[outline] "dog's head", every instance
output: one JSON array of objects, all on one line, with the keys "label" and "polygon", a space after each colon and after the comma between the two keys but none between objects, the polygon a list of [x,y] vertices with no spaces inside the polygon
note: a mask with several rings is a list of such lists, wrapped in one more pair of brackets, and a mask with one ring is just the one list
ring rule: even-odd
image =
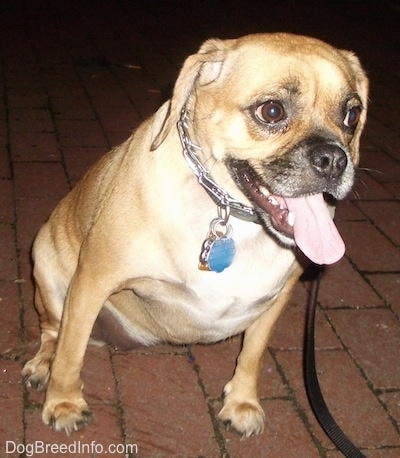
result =
[{"label": "dog's head", "polygon": [[288,34],[256,34],[233,40],[210,40],[204,43],[198,53],[187,58],[177,81],[164,125],[153,141],[153,149],[158,147],[174,127],[185,104],[192,120],[190,128],[192,140],[201,147],[199,157],[218,183],[237,198],[239,190],[258,211],[266,226],[282,243],[290,245],[296,244],[313,261],[321,264],[333,262],[343,254],[344,247],[323,201],[323,194],[341,200],[350,190],[354,180],[354,171],[359,159],[359,140],[366,116],[368,82],[357,58],[351,52],[338,50],[316,39]]}]

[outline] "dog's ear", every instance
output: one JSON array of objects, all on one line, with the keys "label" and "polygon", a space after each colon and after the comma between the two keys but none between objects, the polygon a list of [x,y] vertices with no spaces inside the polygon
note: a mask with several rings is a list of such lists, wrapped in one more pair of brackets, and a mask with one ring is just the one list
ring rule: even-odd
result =
[{"label": "dog's ear", "polygon": [[210,39],[203,44],[197,53],[188,57],[184,63],[175,85],[165,118],[159,131],[154,137],[151,146],[151,150],[157,149],[165,139],[171,129],[175,126],[179,119],[181,111],[194,88],[208,84],[218,79],[221,73],[227,50],[231,47],[231,43],[235,40],[226,40]]},{"label": "dog's ear", "polygon": [[369,86],[368,79],[364,71],[358,58],[354,53],[350,51],[346,51],[342,50],[341,52],[342,56],[346,59],[347,63],[351,70],[357,85],[357,91],[365,108],[367,107],[368,97],[368,90]]}]

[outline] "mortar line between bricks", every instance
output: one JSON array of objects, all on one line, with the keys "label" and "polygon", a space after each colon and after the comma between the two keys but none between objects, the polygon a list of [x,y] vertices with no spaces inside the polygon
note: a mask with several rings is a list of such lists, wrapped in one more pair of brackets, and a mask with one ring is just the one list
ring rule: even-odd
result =
[{"label": "mortar line between bricks", "polygon": [[[141,112],[140,107],[136,104],[134,99],[129,93],[126,89],[124,84],[122,82],[118,74],[119,73],[112,70],[114,69],[110,69],[110,73],[112,74],[115,81],[118,85],[120,89],[124,92],[126,97],[132,105],[132,106],[142,123],[147,116],[143,116],[143,112]],[[145,73],[146,77],[149,79],[153,80],[153,81],[158,89],[159,88],[159,84],[155,81],[154,80],[149,73],[141,63],[140,66],[140,70],[136,70]]]},{"label": "mortar line between bricks", "polygon": [[390,413],[388,409],[379,396],[380,390],[375,389],[372,381],[368,377],[366,373],[362,367],[353,356],[348,346],[344,342],[339,334],[336,329],[325,310],[320,309],[330,326],[343,347],[343,349],[347,354],[358,370],[365,381],[368,388],[372,393],[382,407],[389,419],[393,425],[397,433],[400,434],[400,427]]},{"label": "mortar line between bricks", "polygon": [[389,149],[380,143],[378,143],[372,139],[371,138],[370,143],[374,146],[374,150],[376,150],[379,154],[383,154],[387,156],[391,159],[398,163],[400,162],[396,156],[396,155],[392,153]]},{"label": "mortar line between bricks", "polygon": [[377,391],[379,394],[384,393],[400,393],[400,388],[384,388],[382,389],[377,389]]},{"label": "mortar line between bricks", "polygon": [[361,213],[363,213],[369,223],[383,235],[395,248],[399,249],[399,245],[394,242],[375,222],[371,219],[368,216],[362,209],[362,208],[355,203],[356,206]]},{"label": "mortar line between bricks", "polygon": [[380,143],[378,143],[372,139],[371,138],[370,142],[381,155],[382,153],[386,155],[396,162],[398,163],[400,162],[394,153],[384,145],[383,145]]},{"label": "mortar line between bricks", "polygon": [[[387,202],[394,203],[399,203],[399,199],[393,196],[393,197],[374,199],[354,199],[351,201],[361,212],[365,214],[357,204],[360,202],[365,203],[363,202],[372,203],[378,203],[382,202],[387,203]],[[368,216],[366,216],[364,220],[359,218],[355,219],[346,219],[346,221],[351,221],[355,222],[360,221],[369,220]],[[380,184],[389,184],[394,182],[386,181],[388,182],[380,182]]]},{"label": "mortar line between bricks", "polygon": [[379,270],[374,270],[372,271],[360,269],[357,265],[352,259],[351,257],[346,254],[344,256],[354,269],[355,270],[365,279],[365,276],[372,275],[382,275],[391,274],[400,275],[400,270],[389,270],[385,271]]},{"label": "mortar line between bricks", "polygon": [[[71,181],[69,176],[65,159],[64,154],[62,150],[60,140],[60,136],[58,131],[55,117],[50,95],[49,94],[46,87],[46,98],[47,108],[50,114],[53,125],[54,134],[56,139],[58,150],[60,154],[61,161],[61,165],[66,178],[69,189],[72,189]],[[49,163],[52,161],[39,161],[42,163]]]},{"label": "mortar line between bricks", "polygon": [[[121,399],[121,394],[119,386],[119,382],[115,371],[113,355],[110,346],[107,346],[108,353],[114,384],[114,389],[116,400],[116,405],[115,407],[117,416],[118,424],[121,433],[121,437],[125,446],[127,443],[127,438],[125,417],[125,413]],[[135,455],[130,454],[129,458],[133,457]]]},{"label": "mortar line between bricks", "polygon": [[[124,92],[126,97],[132,105],[136,112],[139,118],[143,121],[144,117],[135,101],[126,89],[119,77],[118,72],[113,71],[113,66],[123,66],[123,63],[116,61],[110,61],[110,66],[108,68],[108,72],[112,77],[122,91]],[[95,115],[95,120],[98,121],[106,138],[108,147],[111,148],[112,146],[109,141],[99,115],[92,102],[90,95],[78,69],[80,69],[71,55],[71,62],[78,79],[82,86],[92,109]],[[126,44],[126,48],[129,52],[140,65],[140,71],[144,73],[147,79],[151,80],[158,88],[159,85],[150,72],[145,67],[140,59],[140,55],[133,51],[129,44]],[[121,42],[128,43],[130,41],[121,34],[119,29],[113,28],[113,30],[120,39]],[[97,54],[102,55],[105,61],[109,61],[109,60],[99,49]],[[122,11],[121,5],[118,5]]]},{"label": "mortar line between bricks", "polygon": [[[98,114],[93,105],[90,95],[74,62],[73,56],[69,47],[68,44],[65,44],[65,48],[69,50],[70,62],[76,77],[80,84],[85,94],[89,104],[92,109],[95,116],[95,121],[98,122],[102,133],[105,139],[108,149],[111,149],[111,146],[109,142],[100,118]],[[64,153],[64,149],[61,145],[60,137],[55,116],[53,111],[52,98],[47,91],[47,103],[48,107],[54,127],[54,130],[60,154],[62,167],[64,172],[66,176],[67,182],[70,189],[73,187],[71,178],[69,174],[66,162]],[[64,43],[57,25],[57,34],[59,38],[60,43]],[[99,51],[96,46],[96,50],[101,54],[100,49]]]},{"label": "mortar line between bricks", "polygon": [[[351,266],[358,272],[363,279],[371,288],[384,303],[386,307],[363,307],[363,309],[386,309],[391,311],[396,318],[400,320],[400,317],[395,311],[391,305],[379,292],[375,287],[371,281],[370,282],[369,276],[378,275],[400,275],[400,271],[368,271],[360,270],[352,260],[347,254],[346,257]],[[327,310],[329,308],[324,308],[319,304],[320,310]],[[329,309],[333,309],[332,307]]]},{"label": "mortar line between bricks", "polygon": [[273,359],[276,367],[277,371],[281,378],[283,383],[287,388],[289,395],[289,400],[292,404],[301,421],[320,455],[321,458],[327,458],[327,450],[316,436],[313,431],[305,410],[303,408],[297,397],[294,389],[291,385],[287,377],[283,368],[279,363],[277,356],[277,351],[289,352],[296,351],[298,352],[303,350],[278,350],[268,347],[268,351]]},{"label": "mortar line between bricks", "polygon": [[209,401],[210,397],[201,378],[199,365],[195,361],[194,356],[191,351],[191,346],[188,346],[187,351],[187,356],[188,360],[197,376],[199,386],[202,391],[211,421],[215,437],[215,440],[220,451],[220,458],[230,458],[230,456],[226,446],[226,442],[225,438],[220,429],[219,420],[215,416],[214,411]]},{"label": "mortar line between bricks", "polygon": [[[113,29],[118,36],[122,42],[126,43],[126,48],[135,60],[139,63],[140,67],[140,71],[146,78],[154,83],[156,87],[161,89],[159,84],[152,74],[147,69],[140,58],[140,54],[134,51],[129,44],[129,40],[120,33],[120,30],[113,28]],[[126,89],[124,85],[119,76],[118,72],[114,71],[111,66],[108,71],[113,77],[115,81],[121,90],[125,93],[126,97],[132,105],[139,118],[143,121],[148,115],[144,116],[134,99]],[[170,62],[169,58],[151,41],[152,45],[163,55],[164,55],[168,62]],[[126,10],[118,1],[118,7],[122,13]],[[97,117],[98,116],[97,112],[92,104],[90,99],[90,103]],[[140,24],[135,23],[139,29]],[[80,74],[78,79],[81,81]],[[113,63],[118,65],[118,62]],[[175,67],[172,62],[170,63]],[[86,88],[83,83],[86,92]]]},{"label": "mortar line between bricks", "polygon": [[[87,99],[90,106],[95,116],[95,121],[98,123],[107,145],[108,150],[111,150],[112,146],[109,140],[105,129],[98,112],[95,107],[87,87],[85,83],[82,78],[81,74],[74,63],[72,63],[76,76],[82,87]],[[108,69],[109,73],[112,73],[109,71]],[[114,74],[113,77],[115,79]]]},{"label": "mortar line between bricks", "polygon": [[[355,309],[351,307],[343,308],[323,308],[319,302],[318,304],[318,309],[324,316],[345,351],[359,371],[362,377],[366,382],[367,386],[378,401],[388,417],[388,418],[393,425],[395,430],[400,434],[400,426],[395,419],[390,413],[387,407],[379,397],[380,390],[375,389],[372,383],[363,369],[352,355],[350,350],[345,344],[326,312],[330,310],[344,309],[351,310]],[[389,310],[398,320],[399,318],[390,305],[369,280],[368,275],[381,274],[389,274],[400,273],[398,272],[380,272],[376,271],[372,272],[364,271],[360,270],[348,256],[345,256],[353,267],[362,277],[384,303],[385,307],[363,307],[362,310],[376,310],[381,309]]]},{"label": "mortar line between bricks", "polygon": [[[46,87],[46,103],[53,125],[54,134],[57,142],[58,150],[60,154],[61,161],[61,165],[66,178],[69,189],[72,189],[72,182],[69,175],[64,153],[63,149],[61,146],[60,136],[57,125],[56,119],[54,113],[52,98],[48,91],[47,86]],[[61,44],[62,40],[60,35],[58,25],[56,28],[56,33]],[[72,66],[76,73],[76,68],[72,65]],[[45,163],[47,161],[41,161],[41,163]]]},{"label": "mortar line between bricks", "polygon": [[[17,277],[16,280],[21,278],[20,251],[17,239],[17,224],[18,218],[16,204],[15,174],[13,161],[11,155],[11,143],[10,120],[9,103],[7,89],[7,77],[2,69],[3,85],[3,91],[5,111],[6,137],[5,148],[7,152],[7,157],[10,176],[12,183],[13,221],[12,226],[16,258],[15,272]],[[22,290],[20,282],[17,282],[19,319],[19,342],[22,349],[22,354],[24,354],[26,350],[25,319],[24,315],[25,307]],[[21,421],[21,430],[23,444],[26,445],[26,422],[25,411],[28,400],[27,390],[24,384],[21,384],[22,398]],[[5,68],[3,58],[0,58],[1,69]]]}]

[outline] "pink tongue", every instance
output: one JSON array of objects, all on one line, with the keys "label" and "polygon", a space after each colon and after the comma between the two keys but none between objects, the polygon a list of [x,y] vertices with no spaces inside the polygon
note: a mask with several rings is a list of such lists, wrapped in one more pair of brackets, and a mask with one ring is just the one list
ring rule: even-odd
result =
[{"label": "pink tongue", "polygon": [[294,228],[294,237],[297,245],[306,256],[316,264],[331,264],[336,262],[344,256],[345,248],[344,243],[330,215],[322,194],[311,195],[311,196],[295,198],[289,198],[285,197],[285,201],[289,210],[294,213],[295,217]]}]

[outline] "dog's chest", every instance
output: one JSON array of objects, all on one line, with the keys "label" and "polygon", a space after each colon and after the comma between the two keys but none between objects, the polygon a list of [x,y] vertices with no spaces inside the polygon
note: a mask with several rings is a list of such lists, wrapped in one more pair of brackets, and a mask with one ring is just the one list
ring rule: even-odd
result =
[{"label": "dog's chest", "polygon": [[224,337],[225,332],[229,334],[234,329],[245,327],[262,313],[274,300],[284,286],[293,266],[294,258],[291,251],[280,248],[272,251],[264,250],[260,247],[256,250],[250,250],[246,252],[246,247],[239,246],[234,261],[231,266],[220,273],[210,272],[200,272],[194,275],[188,284],[193,300],[187,307],[189,313],[193,315],[200,325],[209,330],[211,326]]},{"label": "dog's chest", "polygon": [[221,273],[198,270],[196,251],[184,250],[181,255],[182,259],[178,269],[171,276],[172,268],[165,269],[165,264],[159,263],[164,269],[155,269],[152,276],[145,276],[134,280],[131,286],[135,296],[139,297],[143,303],[137,307],[133,302],[129,312],[125,309],[124,325],[133,336],[145,327],[147,330],[144,339],[149,341],[168,340],[175,343],[212,342],[227,338],[244,330],[254,321],[271,305],[284,286],[296,262],[292,251],[279,246],[267,236],[240,238],[240,233],[236,232],[236,253],[232,264]]}]

